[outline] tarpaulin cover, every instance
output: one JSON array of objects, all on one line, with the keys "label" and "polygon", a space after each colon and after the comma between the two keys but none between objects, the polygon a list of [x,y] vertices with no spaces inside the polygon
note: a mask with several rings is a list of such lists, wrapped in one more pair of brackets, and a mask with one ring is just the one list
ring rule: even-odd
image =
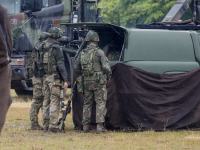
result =
[{"label": "tarpaulin cover", "polygon": [[[169,130],[192,129],[198,129],[200,126],[200,67],[187,73],[177,74],[157,74],[149,72],[143,71],[143,70],[122,64],[117,64],[112,67],[112,77],[111,81],[107,84],[108,94],[108,98],[106,106],[107,110],[105,126],[110,129],[140,130],[140,131],[152,129],[158,131]],[[73,98],[73,121],[76,128],[81,128],[82,124],[83,96],[76,91],[75,92]],[[95,123],[95,103],[93,103],[92,125]]]}]

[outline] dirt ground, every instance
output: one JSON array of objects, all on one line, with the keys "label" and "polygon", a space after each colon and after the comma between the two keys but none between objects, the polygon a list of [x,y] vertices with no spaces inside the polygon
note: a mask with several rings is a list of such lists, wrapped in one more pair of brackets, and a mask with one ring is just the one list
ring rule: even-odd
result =
[{"label": "dirt ground", "polygon": [[[93,130],[88,133],[82,133],[82,131],[75,131],[72,119],[72,114],[68,115],[65,122],[66,126],[65,128],[66,132],[64,133],[51,133],[40,131],[34,131],[30,130],[30,126],[29,113],[31,102],[31,96],[17,96],[13,90],[12,93],[13,102],[8,112],[6,122],[0,138],[0,150],[55,150],[65,150],[78,149],[82,150],[90,149],[95,150],[106,149],[116,150],[114,149],[139,150],[178,150],[182,149],[187,150],[200,150],[200,131],[194,131],[168,132],[157,132],[153,131],[139,132],[128,132],[130,133],[119,131],[109,131],[104,134],[97,134],[95,130]],[[39,116],[39,121],[42,126],[42,115],[40,111]],[[66,94],[69,95],[70,93]]]}]

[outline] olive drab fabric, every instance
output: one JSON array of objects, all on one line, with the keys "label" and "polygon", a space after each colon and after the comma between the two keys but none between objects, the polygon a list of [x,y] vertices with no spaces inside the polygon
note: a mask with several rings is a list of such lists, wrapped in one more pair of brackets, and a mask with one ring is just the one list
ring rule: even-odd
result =
[{"label": "olive drab fabric", "polygon": [[105,122],[105,116],[107,111],[105,107],[107,99],[107,93],[106,84],[108,79],[110,79],[111,75],[111,70],[108,59],[106,57],[103,51],[95,44],[91,44],[86,46],[88,47],[82,51],[75,62],[74,66],[74,70],[75,70],[77,74],[82,75],[82,79],[81,77],[77,78],[77,88],[79,92],[84,93],[84,97],[83,116],[82,124],[85,125],[90,123],[91,121],[91,116],[93,100],[93,96],[96,102],[96,122],[99,123]]},{"label": "olive drab fabric", "polygon": [[99,38],[98,33],[94,32],[95,31],[91,31],[87,33],[85,40],[88,42],[90,41],[99,42]]}]

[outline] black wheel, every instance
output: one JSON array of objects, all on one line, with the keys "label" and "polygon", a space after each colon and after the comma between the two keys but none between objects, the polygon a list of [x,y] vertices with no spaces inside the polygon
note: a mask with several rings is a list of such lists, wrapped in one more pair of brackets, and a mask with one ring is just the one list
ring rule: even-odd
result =
[{"label": "black wheel", "polygon": [[22,89],[15,89],[16,94],[19,95],[33,95],[33,91],[30,91]]}]

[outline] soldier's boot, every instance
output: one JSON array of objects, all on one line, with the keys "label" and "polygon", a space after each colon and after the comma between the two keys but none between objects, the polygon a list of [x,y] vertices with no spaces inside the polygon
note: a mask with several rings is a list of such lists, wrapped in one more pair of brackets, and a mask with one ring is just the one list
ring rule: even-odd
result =
[{"label": "soldier's boot", "polygon": [[48,132],[49,126],[49,121],[45,120],[43,120],[43,122],[44,132]]},{"label": "soldier's boot", "polygon": [[48,132],[58,133],[61,133],[62,131],[58,128],[50,128],[49,127]]},{"label": "soldier's boot", "polygon": [[31,125],[31,130],[43,130],[43,126],[42,128],[39,124],[37,125]]},{"label": "soldier's boot", "polygon": [[43,127],[40,126],[38,122],[38,114],[39,110],[37,106],[36,108],[37,105],[31,104],[30,114],[31,126],[31,130],[43,130]]},{"label": "soldier's boot", "polygon": [[85,124],[87,125],[83,125],[83,132],[85,133],[89,132],[89,124]]},{"label": "soldier's boot", "polygon": [[103,123],[98,123],[97,126],[97,133],[104,133],[108,131],[104,128]]}]

